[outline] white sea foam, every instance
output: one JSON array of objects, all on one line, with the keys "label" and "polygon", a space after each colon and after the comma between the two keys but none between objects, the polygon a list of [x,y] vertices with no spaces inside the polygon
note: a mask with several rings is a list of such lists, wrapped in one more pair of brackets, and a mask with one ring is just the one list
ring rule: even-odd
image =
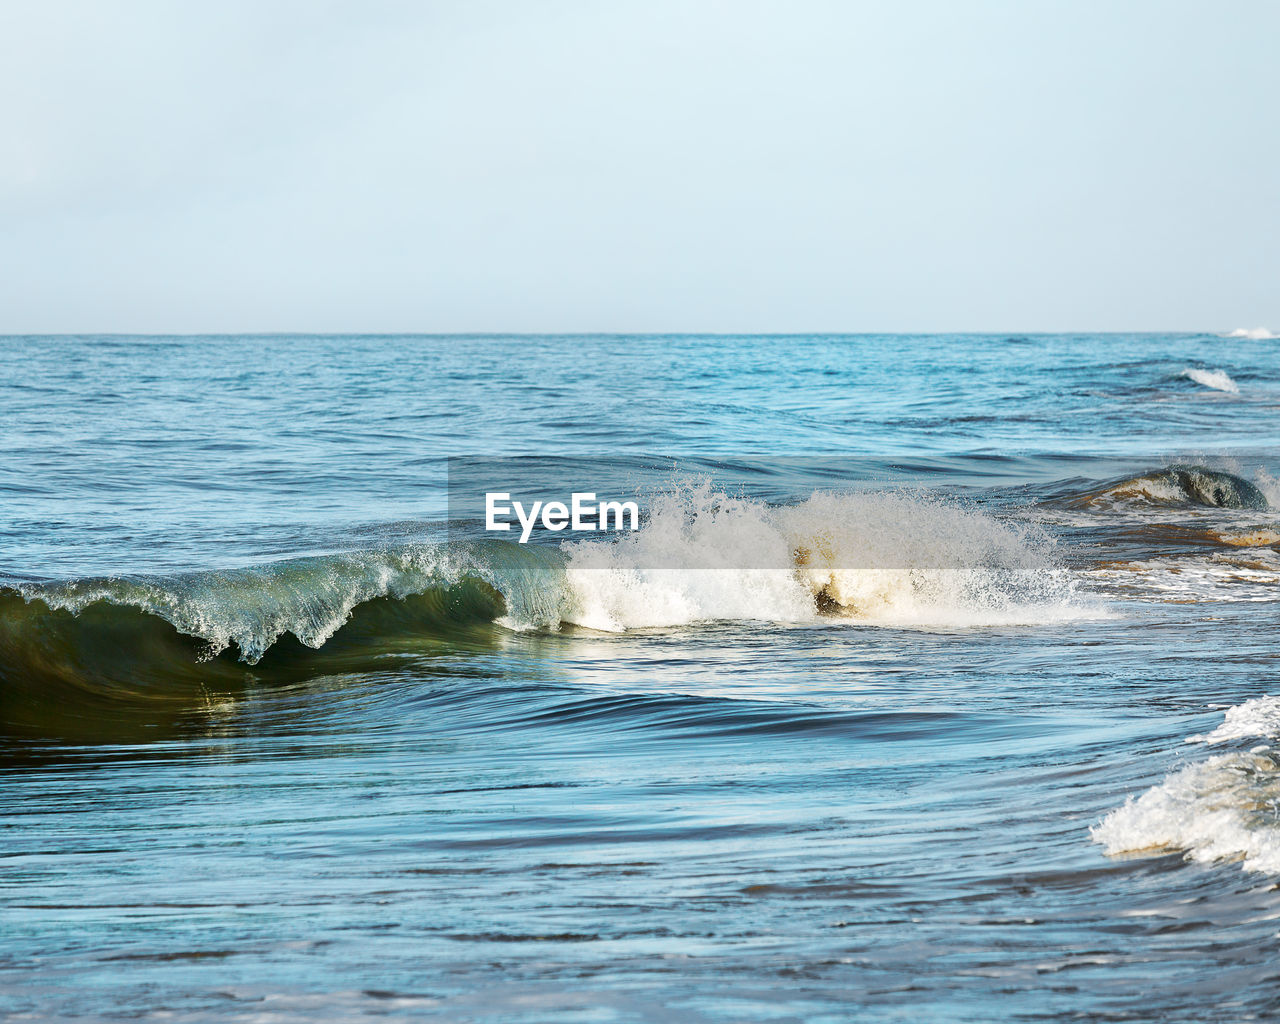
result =
[{"label": "white sea foam", "polygon": [[796,505],[776,508],[694,487],[656,501],[644,529],[613,542],[568,543],[568,580],[573,592],[569,622],[609,631],[728,619],[797,622],[839,619],[864,623],[952,627],[1028,624],[1095,616],[1101,613],[1075,596],[1071,577],[1048,557],[1048,540],[954,504],[906,494],[816,494]]},{"label": "white sea foam", "polygon": [[1084,571],[1081,576],[1114,591],[1139,597],[1176,603],[1231,602],[1274,602],[1280,599],[1280,554],[1269,548],[1253,547],[1205,555],[1181,555],[1108,564]]},{"label": "white sea foam", "polygon": [[1246,738],[1262,737],[1273,738],[1280,736],[1280,697],[1266,695],[1227,709],[1222,724],[1207,734],[1191,736],[1186,742],[1214,744]]},{"label": "white sea foam", "polygon": [[1264,327],[1257,327],[1253,328],[1238,328],[1233,330],[1222,336],[1228,338],[1238,338],[1254,340],[1271,340],[1280,337]]},{"label": "white sea foam", "polygon": [[1189,367],[1182,371],[1181,375],[1188,378],[1205,387],[1215,390],[1234,394],[1239,393],[1239,385],[1222,369],[1211,370]]},{"label": "white sea foam", "polygon": [[1276,809],[1280,794],[1280,767],[1271,751],[1221,754],[1172,774],[1160,784],[1115,810],[1091,830],[1091,835],[1111,854],[1155,854],[1180,851],[1190,860],[1205,862],[1239,860],[1247,871],[1280,872],[1280,821]]},{"label": "white sea foam", "polygon": [[1280,873],[1280,764],[1274,744],[1280,736],[1280,698],[1265,695],[1226,710],[1223,723],[1207,734],[1189,737],[1188,742],[1216,744],[1262,739],[1268,741],[1249,750],[1217,755],[1178,770],[1137,798],[1132,797],[1091,829],[1091,835],[1111,854],[1154,854],[1181,851],[1190,861],[1239,861],[1246,870]]}]

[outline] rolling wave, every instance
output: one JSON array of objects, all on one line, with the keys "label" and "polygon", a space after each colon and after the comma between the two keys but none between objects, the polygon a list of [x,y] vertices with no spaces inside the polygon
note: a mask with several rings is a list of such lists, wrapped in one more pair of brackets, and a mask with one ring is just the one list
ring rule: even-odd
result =
[{"label": "rolling wave", "polygon": [[0,698],[7,721],[24,706],[74,699],[154,701],[242,685],[249,667],[255,680],[338,670],[410,651],[425,638],[454,639],[495,626],[518,630],[581,628],[613,632],[729,620],[783,623],[843,622],[876,625],[960,627],[1055,621],[1092,614],[1075,596],[1071,576],[1054,561],[1049,539],[956,504],[907,494],[815,494],[805,502],[781,507],[725,495],[705,487],[673,492],[657,500],[643,529],[616,540],[523,545],[505,541],[460,542],[318,556],[229,571],[15,584],[0,588]]},{"label": "rolling wave", "polygon": [[1072,495],[1063,502],[1067,507],[1101,509],[1129,504],[1138,504],[1171,507],[1207,507],[1246,510],[1267,510],[1270,506],[1267,496],[1259,486],[1235,474],[1197,465],[1178,465],[1105,483],[1099,487]]},{"label": "rolling wave", "polygon": [[[655,495],[641,530],[612,539],[529,544],[490,540],[411,544],[287,560],[271,564],[170,576],[141,575],[45,582],[15,581],[0,587],[0,723],[45,718],[55,704],[82,718],[123,702],[153,708],[247,685],[367,668],[438,645],[490,641],[498,630],[624,631],[684,627],[718,621],[957,629],[1072,621],[1105,613],[1076,591],[1080,575],[1063,567],[1050,535],[950,500],[909,492],[813,493],[807,500],[781,505],[730,495],[701,483]],[[1114,481],[1058,501],[1095,517],[1132,504],[1172,508],[1267,509],[1267,496],[1245,478],[1199,466],[1176,466]],[[1275,538],[1252,525],[1224,539],[1238,551]],[[1272,587],[1275,567],[1258,564],[1258,586]],[[1224,567],[1235,588],[1244,569],[1234,561]],[[1271,555],[1265,548],[1240,554],[1256,562]],[[1200,579],[1179,562],[1177,580]],[[1165,576],[1154,563],[1142,572]]]},{"label": "rolling wave", "polygon": [[1276,512],[1267,493],[1275,483],[1262,471],[1256,484],[1236,474],[1197,465],[1175,465],[1057,496],[1042,506],[1049,518],[1065,523],[1081,542],[1073,549],[1082,578],[1108,595],[1122,599],[1174,603],[1227,602],[1275,602],[1280,564],[1271,546],[1280,540]]}]

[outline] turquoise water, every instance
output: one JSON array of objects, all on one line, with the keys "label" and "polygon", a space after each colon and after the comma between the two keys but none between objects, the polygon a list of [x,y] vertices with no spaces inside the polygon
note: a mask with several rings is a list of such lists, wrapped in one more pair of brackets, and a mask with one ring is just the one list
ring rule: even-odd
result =
[{"label": "turquoise water", "polygon": [[[6,338],[0,400],[8,431],[0,465],[0,808],[0,1011],[13,1019],[346,1020],[369,1016],[478,1021],[1245,1020],[1275,1013],[1280,871],[1280,714],[1276,599],[1280,592],[1280,342],[1206,335],[1056,336]],[[560,477],[671,488],[634,535],[517,545],[449,519],[457,490],[499,487],[504,457],[556,457]]]}]

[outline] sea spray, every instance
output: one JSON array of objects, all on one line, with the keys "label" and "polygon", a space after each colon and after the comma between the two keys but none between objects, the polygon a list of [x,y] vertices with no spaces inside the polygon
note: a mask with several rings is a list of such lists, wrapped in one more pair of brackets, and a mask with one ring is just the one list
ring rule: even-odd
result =
[{"label": "sea spray", "polygon": [[1051,541],[1042,534],[1008,525],[957,503],[914,493],[815,493],[803,502],[780,506],[724,495],[706,487],[678,491],[654,502],[647,525],[639,533],[608,544],[586,541],[568,545],[568,579],[573,591],[571,622],[609,631],[726,619],[809,622],[822,618],[891,625],[977,626],[1045,622],[1092,614],[1076,595],[1069,575],[1053,561]]}]

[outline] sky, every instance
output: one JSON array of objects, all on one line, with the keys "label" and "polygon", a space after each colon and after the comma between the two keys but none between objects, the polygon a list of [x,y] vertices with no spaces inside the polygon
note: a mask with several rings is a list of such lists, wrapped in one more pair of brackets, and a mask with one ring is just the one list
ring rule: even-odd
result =
[{"label": "sky", "polygon": [[674,332],[1206,330],[1280,324],[1280,121],[1277,76],[1280,5],[1269,0],[855,0],[575,2],[250,0],[0,0],[0,332]]}]

